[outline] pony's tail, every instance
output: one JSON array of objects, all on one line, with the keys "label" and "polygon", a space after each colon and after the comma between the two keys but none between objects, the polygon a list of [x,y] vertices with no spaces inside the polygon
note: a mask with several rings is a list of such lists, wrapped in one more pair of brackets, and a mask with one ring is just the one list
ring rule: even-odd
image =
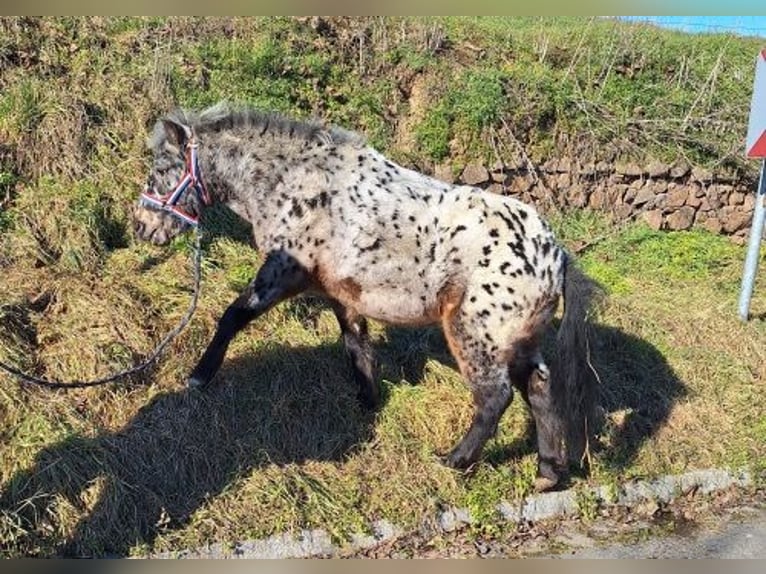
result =
[{"label": "pony's tail", "polygon": [[568,256],[565,268],[564,283],[564,313],[557,333],[555,358],[551,366],[551,381],[554,401],[565,428],[564,438],[569,463],[582,463],[585,457],[589,439],[592,435],[595,418],[596,383],[595,376],[589,361],[589,314],[593,306],[603,293],[600,286],[584,274],[576,265],[572,257]]}]

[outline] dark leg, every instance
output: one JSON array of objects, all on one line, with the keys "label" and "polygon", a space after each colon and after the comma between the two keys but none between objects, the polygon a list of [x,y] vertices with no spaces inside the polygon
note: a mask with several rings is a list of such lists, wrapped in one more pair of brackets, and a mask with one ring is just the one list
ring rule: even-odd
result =
[{"label": "dark leg", "polygon": [[299,265],[287,255],[280,253],[272,253],[267,258],[254,279],[241,295],[228,307],[219,322],[215,335],[188,380],[188,387],[203,387],[210,382],[222,364],[227,349],[234,336],[251,321],[264,313],[277,303],[304,290],[307,285],[305,273]]},{"label": "dark leg", "polygon": [[565,451],[562,440],[564,436],[562,422],[554,407],[550,390],[549,371],[537,349],[531,353],[517,352],[509,368],[512,382],[519,390],[529,406],[535,421],[538,447],[538,473],[535,484],[536,490],[547,490],[557,485],[566,473],[567,467]]},{"label": "dark leg", "polygon": [[367,322],[365,318],[337,301],[331,301],[332,307],[340,326],[346,351],[351,361],[355,378],[359,389],[358,398],[366,408],[373,410],[379,405],[380,399],[379,387],[376,383],[374,375],[374,360],[367,327]]},{"label": "dark leg", "polygon": [[477,460],[480,455],[487,440],[495,434],[500,418],[511,402],[513,394],[508,375],[508,369],[503,365],[482,366],[469,380],[473,393],[475,408],[474,416],[469,430],[457,446],[451,451],[446,460],[447,464],[455,468],[467,468]]}]

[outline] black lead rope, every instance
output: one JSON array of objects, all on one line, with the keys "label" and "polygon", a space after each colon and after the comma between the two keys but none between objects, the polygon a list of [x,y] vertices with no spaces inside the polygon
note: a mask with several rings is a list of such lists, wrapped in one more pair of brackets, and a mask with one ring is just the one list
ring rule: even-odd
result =
[{"label": "black lead rope", "polygon": [[196,309],[200,292],[201,278],[201,232],[197,226],[195,230],[194,261],[194,284],[193,293],[187,311],[177,326],[165,335],[148,358],[131,368],[112,375],[87,381],[77,381],[63,382],[37,377],[24,373],[12,366],[0,361],[0,369],[15,377],[21,381],[50,389],[71,389],[84,388],[103,385],[133,376],[147,368],[157,360],[171,341],[180,334],[189,323]]}]

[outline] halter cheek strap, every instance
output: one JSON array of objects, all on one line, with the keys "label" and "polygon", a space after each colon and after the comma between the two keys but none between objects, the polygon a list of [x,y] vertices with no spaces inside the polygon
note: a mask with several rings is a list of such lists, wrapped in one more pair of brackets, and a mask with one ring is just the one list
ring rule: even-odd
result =
[{"label": "halter cheek strap", "polygon": [[191,225],[196,227],[199,223],[199,217],[185,211],[177,204],[187,189],[191,188],[196,192],[199,199],[204,205],[212,205],[212,199],[204,183],[199,165],[196,140],[192,137],[186,147],[186,163],[184,172],[180,180],[172,191],[162,195],[147,187],[142,193],[140,199],[141,201],[169,212]]}]

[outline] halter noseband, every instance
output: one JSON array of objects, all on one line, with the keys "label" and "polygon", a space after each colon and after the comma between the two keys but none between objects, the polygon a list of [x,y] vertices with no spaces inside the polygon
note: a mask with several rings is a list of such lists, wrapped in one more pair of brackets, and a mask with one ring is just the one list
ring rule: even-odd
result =
[{"label": "halter noseband", "polygon": [[167,211],[189,224],[196,227],[199,222],[199,217],[189,214],[177,205],[183,194],[190,187],[195,190],[199,199],[205,205],[212,205],[212,200],[202,179],[201,171],[199,166],[197,150],[198,145],[193,136],[186,145],[186,160],[185,169],[181,179],[172,191],[162,195],[158,194],[147,186],[141,194],[140,201]]}]

